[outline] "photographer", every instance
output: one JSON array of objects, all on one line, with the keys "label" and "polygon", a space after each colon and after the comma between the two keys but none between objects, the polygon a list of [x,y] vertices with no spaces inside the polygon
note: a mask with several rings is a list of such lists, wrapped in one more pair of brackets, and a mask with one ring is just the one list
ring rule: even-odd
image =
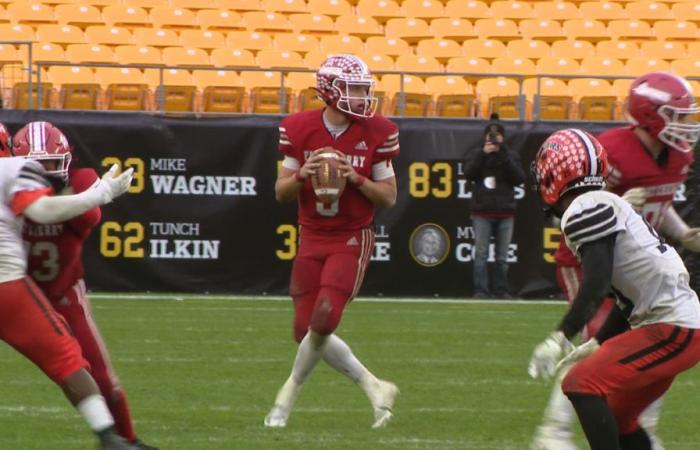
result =
[{"label": "photographer", "polygon": [[[492,296],[499,298],[510,298],[507,275],[508,269],[507,255],[513,232],[514,214],[515,206],[514,187],[524,182],[524,174],[518,154],[508,149],[504,144],[505,130],[497,114],[493,114],[484,131],[484,143],[472,150],[465,168],[465,176],[475,183],[472,192],[471,215],[475,236],[475,247],[473,281],[474,285],[474,296],[478,298],[488,298]],[[489,289],[487,261],[489,253],[490,236],[494,236],[496,261],[493,276],[493,290]]]}]

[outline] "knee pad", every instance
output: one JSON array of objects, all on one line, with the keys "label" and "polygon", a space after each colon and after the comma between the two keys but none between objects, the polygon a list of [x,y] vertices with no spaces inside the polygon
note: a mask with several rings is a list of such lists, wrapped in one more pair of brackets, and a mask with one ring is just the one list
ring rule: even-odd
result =
[{"label": "knee pad", "polygon": [[350,293],[344,293],[338,290],[330,288],[322,288],[316,301],[311,315],[310,328],[320,335],[324,336],[332,334],[339,325],[345,305],[349,298]]}]

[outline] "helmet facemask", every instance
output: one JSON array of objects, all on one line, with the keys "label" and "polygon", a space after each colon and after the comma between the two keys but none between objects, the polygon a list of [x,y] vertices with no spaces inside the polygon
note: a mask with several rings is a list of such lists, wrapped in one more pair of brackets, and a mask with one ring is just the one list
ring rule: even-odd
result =
[{"label": "helmet facemask", "polygon": [[338,110],[355,117],[368,118],[374,116],[378,104],[378,100],[374,95],[375,82],[372,78],[361,80],[352,80],[336,78],[332,82],[332,88],[335,89],[338,95],[338,99],[335,105]]},{"label": "helmet facemask", "polygon": [[35,152],[33,151],[24,157],[27,159],[35,160],[41,163],[55,161],[58,163],[55,169],[45,168],[47,173],[59,177],[64,180],[68,180],[68,171],[72,157],[71,153],[54,154],[50,154],[43,152]]},{"label": "helmet facemask", "polygon": [[663,118],[665,125],[663,129],[658,134],[657,138],[674,149],[684,152],[689,152],[693,150],[695,145],[700,138],[700,123],[693,118],[700,112],[700,108],[693,105],[687,108],[676,107],[669,105],[661,105],[657,111],[659,116]]}]

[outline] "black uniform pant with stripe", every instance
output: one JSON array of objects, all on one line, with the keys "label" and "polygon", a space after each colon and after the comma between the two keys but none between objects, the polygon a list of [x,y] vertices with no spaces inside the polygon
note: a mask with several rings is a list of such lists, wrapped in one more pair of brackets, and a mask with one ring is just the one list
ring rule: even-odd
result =
[{"label": "black uniform pant with stripe", "polygon": [[669,388],[676,375],[696,365],[700,360],[700,330],[690,329],[668,324],[654,324],[625,332],[605,342],[600,349],[574,366],[562,382],[562,390],[567,395],[575,394],[600,396],[605,398],[616,420],[620,435],[634,432],[639,428],[638,419],[640,413]]}]

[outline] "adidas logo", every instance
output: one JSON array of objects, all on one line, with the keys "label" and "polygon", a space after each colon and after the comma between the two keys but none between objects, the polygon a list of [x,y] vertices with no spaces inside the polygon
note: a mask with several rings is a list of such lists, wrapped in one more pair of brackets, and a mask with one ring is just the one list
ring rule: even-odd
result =
[{"label": "adidas logo", "polygon": [[362,141],[360,141],[355,147],[356,150],[368,150],[367,144],[366,144],[364,140]]},{"label": "adidas logo", "polygon": [[358,246],[359,244],[359,243],[356,237],[354,236],[347,241],[346,245],[351,246]]}]

